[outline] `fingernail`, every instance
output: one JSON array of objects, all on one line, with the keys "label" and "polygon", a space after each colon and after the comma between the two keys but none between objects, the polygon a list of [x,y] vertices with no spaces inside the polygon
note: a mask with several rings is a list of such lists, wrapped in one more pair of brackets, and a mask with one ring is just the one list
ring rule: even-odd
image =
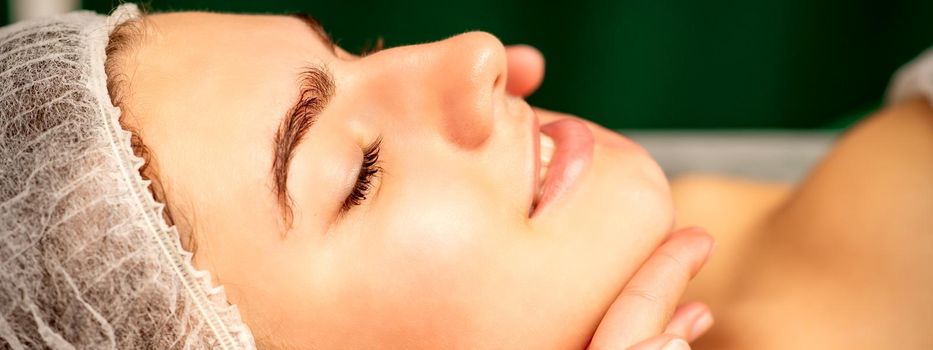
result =
[{"label": "fingernail", "polygon": [[661,350],[690,350],[688,343],[682,339],[676,338],[678,339],[673,339],[663,346]]},{"label": "fingernail", "polygon": [[696,339],[707,331],[713,326],[714,320],[710,312],[706,311],[695,321],[692,327],[690,332],[690,336],[692,339]]}]

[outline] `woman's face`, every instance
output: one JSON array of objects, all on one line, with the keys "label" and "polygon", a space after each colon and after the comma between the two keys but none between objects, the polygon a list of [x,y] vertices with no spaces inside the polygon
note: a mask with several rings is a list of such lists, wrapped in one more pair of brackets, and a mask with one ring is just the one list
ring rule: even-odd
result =
[{"label": "woman's face", "polygon": [[[569,116],[534,109],[506,91],[507,63],[503,44],[487,33],[469,33],[430,43],[386,49],[362,58],[332,47],[304,21],[293,17],[175,13],[148,16],[144,38],[120,66],[127,84],[124,124],[137,130],[150,151],[154,168],[181,230],[193,233],[197,248],[195,265],[212,273],[214,284],[222,284],[261,343],[322,348],[488,348],[583,347],[620,289],[671,228],[672,212],[666,179],[653,160],[638,145],[600,127]],[[547,145],[539,151],[539,126],[562,120],[545,128],[558,145],[548,175],[562,180],[545,185],[545,201],[531,211],[536,196],[539,153],[549,153]],[[380,140],[376,166],[363,166],[374,161],[376,140]],[[361,167],[376,173],[374,177],[360,176]],[[303,95],[304,105],[293,108]]]}]

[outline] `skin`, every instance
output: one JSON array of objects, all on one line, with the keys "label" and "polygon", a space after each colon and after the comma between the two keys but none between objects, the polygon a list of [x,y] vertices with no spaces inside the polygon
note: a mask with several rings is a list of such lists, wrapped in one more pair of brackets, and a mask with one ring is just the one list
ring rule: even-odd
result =
[{"label": "skin", "polygon": [[933,129],[933,112],[930,101],[919,98],[888,106],[845,133],[830,152],[800,184],[774,184],[696,174],[673,182],[672,186],[678,220],[683,224],[705,226],[716,235],[718,256],[700,274],[687,292],[687,299],[706,301],[717,314],[717,326],[695,346],[701,349],[933,349],[933,274],[930,269],[930,258],[933,253]]},{"label": "skin", "polygon": [[[681,305],[671,314],[672,306],[681,299],[687,287],[688,275],[691,280],[708,260],[711,253],[710,238],[701,227],[686,227],[673,232],[666,242],[653,253],[619,295],[603,318],[587,349],[676,350],[690,350],[689,343],[701,337],[713,326],[714,321],[711,311],[705,303],[694,302]],[[537,49],[523,44],[506,47],[508,71],[507,92],[519,96],[529,96],[540,86],[544,75],[544,57]],[[561,114],[537,108],[537,113],[545,118],[558,118]],[[650,335],[654,336],[635,345],[630,345]],[[660,327],[664,327],[664,333],[656,335]]]},{"label": "skin", "polygon": [[[147,16],[144,36],[132,51],[120,58],[129,91],[123,103],[125,127],[136,131],[150,150],[152,167],[181,231],[196,242],[195,266],[210,272],[215,284],[223,285],[262,347],[288,348],[584,348],[593,338],[596,348],[623,348],[663,331],[687,281],[709,254],[710,240],[704,232],[671,235],[673,210],[668,183],[655,162],[636,144],[594,124],[587,124],[597,139],[592,161],[574,188],[530,219],[528,213],[533,187],[533,110],[519,97],[530,93],[541,81],[527,50],[519,47],[512,61],[499,40],[487,33],[467,33],[432,43],[388,49],[360,58],[338,48],[335,54],[302,22],[291,17],[180,13]],[[322,64],[335,76],[335,95],[296,150],[287,185],[295,214],[290,226],[283,220],[271,180],[272,138],[280,120],[298,97],[298,73],[310,64]],[[362,147],[382,136],[380,160],[384,172],[376,178],[367,199],[344,214],[338,211],[353,185],[363,157]],[[669,330],[680,338],[696,338],[688,330],[708,309],[678,312]],[[507,74],[513,63],[528,68],[509,84]],[[541,123],[571,117],[539,110]],[[641,311],[651,316],[646,319],[632,317]]]},{"label": "skin", "polygon": [[[933,205],[933,113],[930,100],[915,98],[890,105],[846,132],[826,156],[801,184],[769,183],[711,175],[695,174],[675,179],[672,184],[676,216],[681,225],[699,224],[711,229],[717,240],[717,255],[690,286],[685,299],[707,301],[717,312],[717,326],[696,344],[696,349],[783,349],[812,348],[879,349],[883,348],[916,349],[933,347],[933,340],[928,331],[933,325],[933,275],[928,268],[933,238],[931,234]],[[681,306],[665,333],[638,344],[637,349],[660,349],[677,336],[676,328],[697,327],[699,318],[678,317],[703,304]]]},{"label": "skin", "polygon": [[[223,285],[264,348],[370,348],[391,345],[410,348],[527,348],[660,349],[680,339],[694,340],[708,328],[709,308],[703,304],[676,305],[687,282],[707,258],[710,240],[704,233],[683,229],[668,235],[673,214],[665,180],[644,151],[607,130],[588,124],[598,141],[593,165],[577,189],[543,215],[528,220],[523,171],[505,171],[529,166],[528,136],[517,125],[528,121],[519,97],[533,93],[543,77],[543,59],[531,47],[505,47],[486,33],[469,33],[435,43],[390,49],[362,59],[339,49],[335,56],[306,27],[287,17],[184,14],[151,15],[143,41],[122,62],[131,90],[124,107],[126,126],[141,134],[153,156],[153,166],[182,230],[197,242],[196,264]],[[927,101],[919,99],[892,105],[848,133],[805,181],[797,186],[693,175],[672,183],[677,222],[710,227],[720,241],[717,258],[690,289],[686,299],[707,301],[719,314],[717,328],[696,347],[716,349],[859,348],[930,348],[932,274],[928,270],[933,189],[933,114]],[[286,231],[270,188],[271,136],[280,117],[296,97],[296,72],[310,61],[324,63],[337,77],[337,94],[298,151],[288,186],[296,205],[296,225]],[[334,214],[361,157],[359,148],[375,135],[384,136],[383,165],[390,172],[377,180],[378,191],[346,216]],[[537,109],[542,122],[575,117]]]}]

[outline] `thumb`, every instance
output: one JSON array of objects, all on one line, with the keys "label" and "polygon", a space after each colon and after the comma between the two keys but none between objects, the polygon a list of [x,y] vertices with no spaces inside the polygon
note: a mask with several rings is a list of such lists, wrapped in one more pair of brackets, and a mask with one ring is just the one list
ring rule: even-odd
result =
[{"label": "thumb", "polygon": [[683,339],[671,334],[662,334],[648,339],[629,348],[629,350],[690,350],[690,345]]},{"label": "thumb", "polygon": [[522,97],[530,96],[540,85],[544,76],[544,58],[540,51],[531,46],[525,45],[511,45],[506,48],[507,68],[506,90],[510,94]]}]

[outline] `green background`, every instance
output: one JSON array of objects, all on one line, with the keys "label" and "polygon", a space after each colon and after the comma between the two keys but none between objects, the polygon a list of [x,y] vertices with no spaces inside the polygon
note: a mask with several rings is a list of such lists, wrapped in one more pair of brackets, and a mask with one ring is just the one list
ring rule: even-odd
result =
[{"label": "green background", "polygon": [[[878,106],[893,70],[933,44],[933,0],[773,0],[747,1],[699,0],[587,1],[551,2],[474,0],[462,1],[347,1],[283,0],[279,1],[153,0],[146,5],[153,11],[201,9],[238,12],[268,12],[307,11],[319,19],[340,45],[354,52],[381,35],[389,46],[432,41],[469,30],[486,30],[500,37],[504,43],[526,43],[540,48],[547,60],[546,78],[540,90],[529,99],[532,104],[578,114],[614,128],[814,128],[838,126]],[[113,7],[113,0],[84,0],[83,7],[104,13]]]}]

